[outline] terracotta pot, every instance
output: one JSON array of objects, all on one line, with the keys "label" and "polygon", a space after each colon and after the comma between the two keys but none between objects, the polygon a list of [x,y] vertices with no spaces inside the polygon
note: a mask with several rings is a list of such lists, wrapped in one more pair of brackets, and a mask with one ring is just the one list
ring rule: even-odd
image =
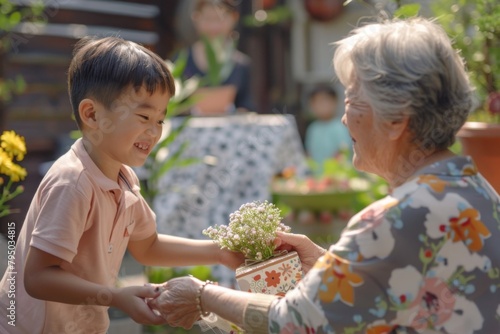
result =
[{"label": "terracotta pot", "polygon": [[200,116],[214,116],[227,114],[234,106],[234,101],[236,94],[236,87],[232,85],[224,85],[226,86],[210,87],[203,87],[196,90],[194,96],[197,101],[193,107],[193,114]]},{"label": "terracotta pot", "polygon": [[332,20],[341,14],[344,7],[343,0],[304,0],[306,10],[311,17],[316,20],[321,21],[328,21]]},{"label": "terracotta pot", "polygon": [[462,145],[464,155],[470,155],[474,160],[481,174],[488,180],[498,193],[500,193],[500,174],[498,171],[500,164],[500,124],[491,124],[479,122],[466,122],[457,135]]},{"label": "terracotta pot", "polygon": [[260,0],[261,8],[265,10],[271,9],[272,8],[276,5],[277,1],[278,0]]}]

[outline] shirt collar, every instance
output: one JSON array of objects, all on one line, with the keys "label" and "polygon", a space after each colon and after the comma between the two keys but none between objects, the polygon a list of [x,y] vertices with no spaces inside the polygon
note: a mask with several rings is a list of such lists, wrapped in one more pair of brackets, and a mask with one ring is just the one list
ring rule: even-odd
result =
[{"label": "shirt collar", "polygon": [[[84,147],[82,138],[79,138],[72,146],[71,148],[77,157],[82,161],[84,168],[86,168],[93,177],[96,182],[103,191],[108,191],[119,190],[118,194],[123,190],[117,181],[111,179],[104,175],[104,174],[93,161]],[[120,174],[122,174],[125,181],[131,188],[131,189],[134,194],[140,189],[134,181],[133,183],[134,177],[131,173],[131,170],[124,165],[122,165],[120,169]]]},{"label": "shirt collar", "polygon": [[418,177],[419,175],[430,174],[443,176],[458,177],[470,176],[478,174],[478,170],[475,164],[470,156],[456,156],[451,158],[438,161],[419,170],[414,176]]}]

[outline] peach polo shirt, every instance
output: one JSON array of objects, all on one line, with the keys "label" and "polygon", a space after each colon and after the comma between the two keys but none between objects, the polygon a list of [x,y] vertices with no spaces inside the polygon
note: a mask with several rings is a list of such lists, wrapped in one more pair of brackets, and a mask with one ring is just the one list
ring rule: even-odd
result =
[{"label": "peach polo shirt", "polygon": [[[115,284],[122,260],[129,240],[142,240],[156,232],[155,215],[140,194],[139,182],[133,170],[126,165],[121,168],[119,182],[107,178],[93,162],[79,139],[68,152],[56,161],[42,181],[32,201],[17,241],[14,270],[6,271],[0,283],[0,333],[37,333],[52,334],[105,333],[110,325],[106,307],[93,305],[97,299],[110,300],[109,292],[105,289],[82,305],[72,305],[34,299],[25,292],[23,281],[23,270],[29,246],[38,248],[63,260],[62,268],[67,271],[88,281],[109,287]],[[13,300],[15,304],[15,328],[12,324],[12,319],[5,316]],[[12,290],[12,275],[15,279],[15,296],[9,295]]]}]

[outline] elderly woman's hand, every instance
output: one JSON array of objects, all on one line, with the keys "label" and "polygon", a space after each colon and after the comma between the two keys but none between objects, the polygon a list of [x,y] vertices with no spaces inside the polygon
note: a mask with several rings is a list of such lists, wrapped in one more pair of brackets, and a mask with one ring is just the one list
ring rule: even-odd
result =
[{"label": "elderly woman's hand", "polygon": [[326,253],[326,250],[312,242],[307,236],[299,234],[286,233],[282,232],[277,232],[277,236],[275,242],[278,250],[297,251],[302,264],[302,268],[305,274],[311,269],[318,259],[320,257]]},{"label": "elderly woman's hand", "polygon": [[161,286],[162,292],[159,296],[148,301],[148,305],[154,310],[160,312],[170,326],[177,327],[182,327],[186,329],[191,328],[196,321],[200,319],[200,312],[197,307],[197,295],[198,289],[202,286],[203,282],[193,277],[180,277],[169,280]]}]

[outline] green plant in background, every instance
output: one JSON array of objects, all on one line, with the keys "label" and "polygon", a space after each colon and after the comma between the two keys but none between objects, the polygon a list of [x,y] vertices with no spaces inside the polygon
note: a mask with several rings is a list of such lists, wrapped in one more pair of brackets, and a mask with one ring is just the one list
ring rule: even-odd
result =
[{"label": "green plant in background", "polygon": [[498,83],[500,78],[500,7],[497,0],[440,0],[432,3],[431,7],[439,23],[445,28],[447,32],[454,40],[455,47],[460,50],[462,56],[466,61],[472,82],[476,88],[480,103],[476,112],[472,114],[469,120],[500,124],[500,95]]},{"label": "green plant in background", "polygon": [[208,39],[207,37],[202,36],[201,39],[204,45],[208,65],[206,75],[200,79],[200,86],[205,87],[213,87],[218,86],[228,78],[234,67],[234,61],[232,61],[233,54],[236,48],[235,42],[229,42],[221,38]]},{"label": "green plant in background", "polygon": [[[500,93],[498,83],[500,76],[500,7],[497,0],[441,0],[430,2],[430,7],[432,14],[443,27],[454,42],[454,47],[460,51],[461,56],[465,59],[471,80],[476,89],[477,96],[479,103],[474,113],[470,116],[469,120],[474,121],[500,124]],[[419,15],[421,4],[415,3],[402,4],[400,0],[388,1],[395,6],[392,17],[405,18]],[[378,17],[388,17],[387,13],[380,9],[384,14]]]},{"label": "green plant in background", "polygon": [[211,273],[211,269],[206,266],[196,266],[181,268],[159,267],[152,266],[154,267],[147,267],[146,272],[150,283],[159,284],[163,283],[173,278],[186,276],[191,275],[203,281],[210,280],[214,279]]},{"label": "green plant in background", "polygon": [[[13,33],[15,27],[24,22],[36,22],[40,23],[44,21],[41,14],[43,13],[44,6],[42,1],[33,1],[30,6],[21,8],[8,0],[0,0],[0,59],[11,50],[11,48],[15,47],[17,34]],[[3,77],[3,73],[0,73],[0,102],[7,102],[11,100],[14,94],[22,93],[26,89],[26,84],[22,76],[18,75],[13,79],[6,79]]]},{"label": "green plant in background", "polygon": [[289,22],[292,18],[292,11],[288,5],[280,5],[266,10],[260,10],[251,15],[248,15],[243,18],[243,25],[250,27],[260,27],[268,25],[275,25],[284,23]]}]

